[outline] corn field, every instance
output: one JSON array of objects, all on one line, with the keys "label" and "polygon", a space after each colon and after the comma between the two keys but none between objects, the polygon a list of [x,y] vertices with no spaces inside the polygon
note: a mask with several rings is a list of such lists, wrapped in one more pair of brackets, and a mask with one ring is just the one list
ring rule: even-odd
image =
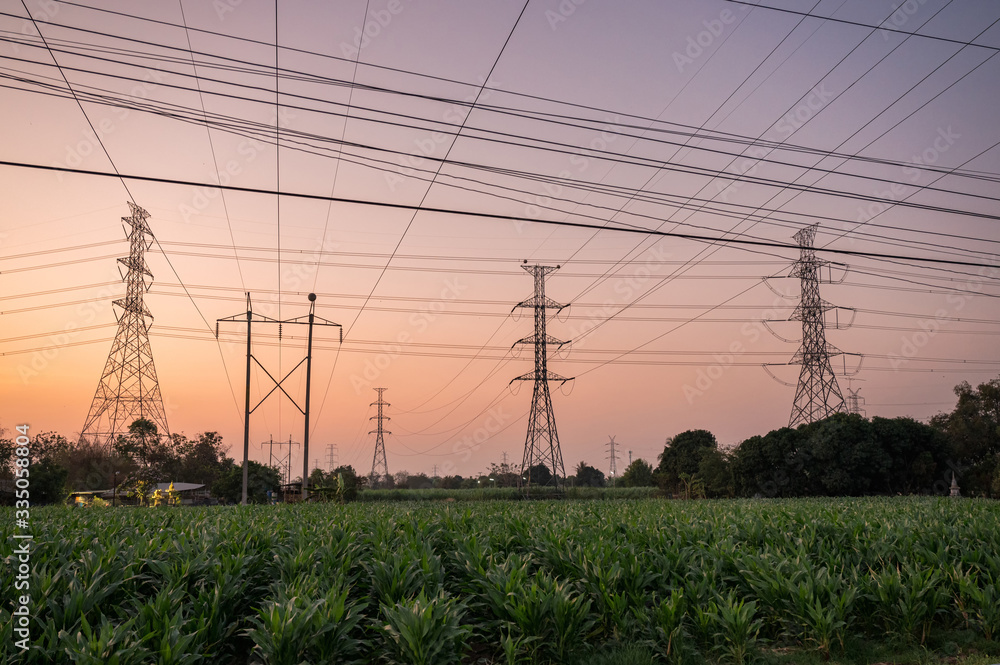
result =
[{"label": "corn field", "polygon": [[[423,665],[457,663],[584,663],[611,644],[641,644],[661,662],[747,663],[763,645],[816,651],[827,658],[855,639],[894,639],[918,645],[940,630],[974,631],[986,641],[1000,638],[1000,504],[981,500],[903,499],[672,502],[657,500],[309,505],[187,509],[35,509],[31,579],[32,647],[24,653],[13,646],[11,615],[16,564],[9,555],[2,570],[0,663],[189,664],[200,663],[299,665],[303,663],[400,663]],[[13,513],[4,509],[6,555],[11,552]]]}]

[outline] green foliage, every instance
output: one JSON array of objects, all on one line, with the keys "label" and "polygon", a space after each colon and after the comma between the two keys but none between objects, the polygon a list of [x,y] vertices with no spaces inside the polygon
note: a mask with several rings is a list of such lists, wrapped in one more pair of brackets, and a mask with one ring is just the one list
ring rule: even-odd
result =
[{"label": "green foliage", "polygon": [[576,478],[575,485],[585,487],[603,487],[605,484],[605,477],[602,471],[581,461],[576,468],[575,475]]},{"label": "green foliage", "polygon": [[443,592],[430,599],[422,592],[412,600],[404,600],[389,606],[383,604],[381,611],[386,623],[382,629],[387,637],[385,659],[399,665],[447,665],[460,662],[464,649],[464,642],[471,630],[461,622],[466,609],[462,603]]},{"label": "green foliage", "polygon": [[[267,503],[267,491],[277,492],[281,487],[281,476],[277,469],[249,460],[248,465],[248,477],[247,486],[248,502],[260,504]],[[242,499],[242,465],[229,464],[212,487],[212,494],[230,503],[239,503]]]},{"label": "green foliage", "polygon": [[981,384],[975,388],[964,381],[953,389],[958,399],[954,410],[949,414],[939,414],[930,422],[947,436],[955,466],[959,469],[959,481],[965,494],[1000,496],[1000,482],[994,490],[994,479],[1000,471],[1000,377]]},{"label": "green foliage", "polygon": [[740,496],[790,497],[803,496],[861,496],[865,495],[928,492],[944,493],[947,486],[939,484],[948,463],[948,449],[943,436],[932,427],[907,418],[886,419],[877,417],[869,421],[859,415],[835,414],[829,418],[793,429],[784,428],[745,440],[733,452],[729,469],[732,475],[735,493]]},{"label": "green foliage", "polygon": [[732,496],[732,481],[727,456],[718,449],[718,444],[713,434],[705,430],[689,430],[669,439],[663,451],[659,456],[659,464],[655,474],[656,482],[664,492],[686,498],[695,498]]},{"label": "green foliage", "polygon": [[621,478],[623,487],[651,487],[656,485],[653,475],[653,468],[645,459],[637,458],[627,467]]},{"label": "green foliage", "polygon": [[[10,608],[0,608],[1,659],[12,664],[77,662],[160,663],[271,663],[478,662],[533,664],[746,662],[783,653],[783,662],[870,662],[866,648],[891,642],[930,661],[940,652],[999,655],[1000,503],[982,500],[935,498],[674,502],[659,500],[582,501],[565,498],[559,501],[381,502],[209,507],[158,511],[128,509],[78,510],[57,506],[32,508],[34,549],[31,574],[32,648],[23,654],[10,646]],[[14,509],[1,509],[0,538],[12,542]],[[0,586],[14,588],[16,567],[0,566]]]}]

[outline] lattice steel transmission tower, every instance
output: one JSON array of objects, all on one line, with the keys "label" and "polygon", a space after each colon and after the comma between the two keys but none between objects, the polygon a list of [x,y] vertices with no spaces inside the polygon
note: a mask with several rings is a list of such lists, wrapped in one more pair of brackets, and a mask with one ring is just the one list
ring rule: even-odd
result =
[{"label": "lattice steel transmission tower", "polygon": [[534,277],[534,295],[513,308],[532,308],[534,312],[534,334],[520,340],[514,344],[533,344],[534,350],[535,370],[510,381],[534,381],[533,394],[520,475],[530,487],[531,481],[531,468],[542,463],[551,470],[552,480],[556,485],[566,476],[549,389],[549,382],[564,383],[570,379],[551,372],[547,367],[548,346],[552,344],[560,347],[566,343],[546,334],[546,311],[554,308],[557,312],[567,306],[557,303],[545,295],[545,277],[561,266],[528,265],[526,260],[521,267]]},{"label": "lattice steel transmission tower", "polygon": [[835,413],[845,412],[845,402],[831,365],[831,356],[842,354],[840,350],[828,343],[825,334],[825,313],[835,307],[821,299],[819,290],[820,278],[819,270],[828,262],[817,259],[814,244],[818,223],[799,230],[793,237],[800,246],[800,256],[791,274],[801,280],[801,299],[790,319],[802,321],[802,343],[791,363],[802,365],[789,422],[790,427],[823,419]]},{"label": "lattice steel transmission tower", "polygon": [[851,379],[849,379],[849,386],[847,389],[848,394],[845,399],[846,403],[846,409],[847,413],[861,415],[862,417],[866,417],[866,412],[863,406],[865,402],[865,398],[860,396],[860,388],[854,390],[850,385]]},{"label": "lattice steel transmission tower", "polygon": [[123,279],[126,285],[126,297],[112,301],[114,306],[120,309],[121,314],[116,313],[119,327],[81,433],[81,438],[88,437],[109,447],[119,435],[127,434],[129,426],[137,419],[145,419],[154,423],[160,433],[170,435],[148,336],[154,318],[143,301],[144,294],[149,288],[153,277],[146,264],[144,256],[152,242],[152,233],[147,223],[149,213],[129,200],[132,215],[121,220],[132,228],[125,230],[130,243],[130,256],[117,260],[126,270]]},{"label": "lattice steel transmission tower", "polygon": [[614,436],[609,436],[610,439],[607,445],[608,447],[608,454],[606,458],[610,460],[609,469],[609,477],[613,486],[617,478],[617,460],[618,456],[617,449],[617,445]]},{"label": "lattice steel transmission tower", "polygon": [[370,420],[377,420],[377,429],[369,432],[369,434],[376,434],[375,448],[370,479],[371,487],[375,488],[380,486],[380,482],[387,482],[389,475],[384,444],[384,435],[392,433],[384,429],[384,422],[391,419],[384,415],[384,408],[391,405],[383,400],[383,393],[387,388],[374,388],[378,393],[378,400],[370,405],[378,408],[377,415],[370,418]]}]

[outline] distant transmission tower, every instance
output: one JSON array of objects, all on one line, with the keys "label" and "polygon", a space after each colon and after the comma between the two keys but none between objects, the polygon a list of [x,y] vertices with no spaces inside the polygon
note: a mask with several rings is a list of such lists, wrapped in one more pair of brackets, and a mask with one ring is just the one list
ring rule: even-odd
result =
[{"label": "distant transmission tower", "polygon": [[844,399],[831,366],[830,356],[842,353],[827,342],[825,334],[825,312],[835,307],[820,298],[819,287],[820,282],[819,269],[828,262],[817,259],[814,246],[818,223],[799,230],[794,236],[800,247],[800,256],[791,275],[800,279],[801,287],[801,299],[791,318],[802,322],[802,342],[799,350],[792,359],[792,364],[801,364],[801,369],[789,423],[790,428],[823,419],[835,413],[845,412]]},{"label": "distant transmission tower", "polygon": [[617,460],[618,456],[617,451],[617,445],[614,436],[610,436],[610,439],[608,443],[608,454],[607,459],[610,459],[609,472],[609,478],[613,486],[617,476]]},{"label": "distant transmission tower", "polygon": [[153,318],[143,301],[143,295],[148,289],[153,278],[143,256],[152,243],[152,233],[147,223],[149,213],[130,201],[131,216],[121,219],[132,228],[126,231],[130,244],[130,256],[117,259],[126,269],[123,279],[126,284],[126,297],[112,301],[119,308],[117,332],[89,412],[81,432],[81,438],[88,437],[109,447],[119,435],[127,434],[129,426],[137,419],[145,419],[154,423],[160,433],[170,435],[153,360],[148,334]]},{"label": "distant transmission tower", "polygon": [[338,467],[338,452],[336,444],[327,444],[327,461],[328,471],[332,471]]},{"label": "distant transmission tower", "polygon": [[860,391],[860,388],[854,389],[850,386],[851,380],[849,380],[848,394],[846,398],[846,409],[847,413],[861,415],[862,417],[866,417],[866,412],[863,406],[865,402],[865,399],[859,395]]},{"label": "distant transmission tower", "polygon": [[547,370],[547,349],[549,344],[560,346],[566,343],[546,334],[546,309],[553,309],[558,311],[566,307],[545,296],[545,277],[561,266],[528,265],[526,260],[521,267],[534,277],[534,296],[514,306],[534,309],[534,334],[520,340],[515,344],[534,344],[535,371],[516,378],[511,381],[534,381],[533,395],[521,469],[521,474],[527,484],[531,485],[531,468],[542,463],[552,472],[552,481],[558,485],[561,479],[566,477],[557,431],[548,383],[552,381],[564,382],[571,380]]},{"label": "distant transmission tower", "polygon": [[384,444],[384,435],[392,433],[384,430],[384,422],[391,419],[384,415],[384,408],[390,405],[383,400],[383,393],[387,388],[374,388],[378,393],[378,400],[370,405],[378,407],[377,415],[370,418],[370,420],[377,420],[377,429],[369,432],[369,434],[376,434],[375,448],[370,479],[370,484],[374,488],[387,481],[389,476]]}]

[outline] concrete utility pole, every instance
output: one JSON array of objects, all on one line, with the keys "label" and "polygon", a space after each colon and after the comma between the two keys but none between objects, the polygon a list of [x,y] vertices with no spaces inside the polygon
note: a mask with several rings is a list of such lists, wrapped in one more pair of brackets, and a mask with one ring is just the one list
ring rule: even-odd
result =
[{"label": "concrete utility pole", "polygon": [[[217,320],[216,333],[217,339],[219,334],[219,324],[225,322],[240,322],[245,320],[247,327],[247,353],[244,425],[244,442],[242,504],[247,504],[248,467],[250,416],[268,397],[276,391],[282,392],[304,416],[302,501],[308,498],[308,474],[312,351],[314,326],[337,327],[340,333],[340,344],[344,340],[341,325],[315,315],[316,294],[311,293],[307,296],[311,306],[307,315],[285,320],[279,320],[252,312],[251,294],[247,291],[247,312]],[[308,325],[307,355],[281,379],[277,381],[252,353],[251,336],[253,324],[278,324],[279,340],[281,336],[283,324]],[[250,403],[251,368],[254,361],[275,385],[252,409]],[[299,405],[284,388],[283,383],[304,363],[306,367],[306,376],[304,408]]]}]

